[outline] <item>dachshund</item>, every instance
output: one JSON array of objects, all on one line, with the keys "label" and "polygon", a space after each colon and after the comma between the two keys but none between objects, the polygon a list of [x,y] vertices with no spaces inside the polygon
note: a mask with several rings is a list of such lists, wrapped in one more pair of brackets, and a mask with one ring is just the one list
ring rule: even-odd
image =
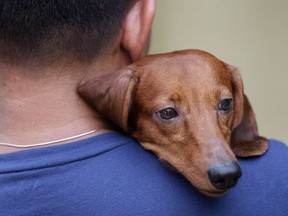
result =
[{"label": "dachshund", "polygon": [[180,172],[194,187],[207,196],[219,196],[223,195],[236,185],[242,173],[236,157],[260,156],[268,150],[268,142],[266,138],[259,136],[255,117],[251,106],[243,90],[242,78],[236,68],[221,61],[211,54],[201,50],[191,49],[169,53],[149,55],[114,73],[84,81],[79,84],[78,93],[102,115],[115,125],[138,140],[145,149],[153,152],[161,161]]}]

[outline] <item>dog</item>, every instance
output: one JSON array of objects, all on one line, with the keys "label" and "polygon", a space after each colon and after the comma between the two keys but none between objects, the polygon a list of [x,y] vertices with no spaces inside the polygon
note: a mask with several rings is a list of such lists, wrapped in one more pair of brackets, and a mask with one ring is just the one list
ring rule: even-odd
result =
[{"label": "dog", "polygon": [[266,138],[259,136],[255,117],[248,99],[244,93],[241,77],[236,68],[225,63],[209,53],[201,50],[190,49],[163,54],[158,54],[147,56],[126,67],[114,73],[84,81],[79,85],[78,92],[86,100],[101,114],[114,124],[138,140],[141,145],[146,149],[153,152],[161,161],[180,172],[197,189],[204,194],[210,196],[219,196],[223,195],[236,185],[242,173],[236,157],[244,157],[259,156],[265,153],[268,147],[268,142]]}]

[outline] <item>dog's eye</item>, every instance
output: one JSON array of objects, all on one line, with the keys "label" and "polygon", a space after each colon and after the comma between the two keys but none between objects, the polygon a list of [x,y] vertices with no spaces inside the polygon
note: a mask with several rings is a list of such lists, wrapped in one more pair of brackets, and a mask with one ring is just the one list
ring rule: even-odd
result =
[{"label": "dog's eye", "polygon": [[233,100],[231,99],[224,99],[219,103],[218,108],[219,110],[224,111],[230,111],[232,109],[233,105]]},{"label": "dog's eye", "polygon": [[168,108],[164,109],[156,113],[163,119],[168,120],[173,118],[177,116],[178,115],[176,111],[172,108]]}]

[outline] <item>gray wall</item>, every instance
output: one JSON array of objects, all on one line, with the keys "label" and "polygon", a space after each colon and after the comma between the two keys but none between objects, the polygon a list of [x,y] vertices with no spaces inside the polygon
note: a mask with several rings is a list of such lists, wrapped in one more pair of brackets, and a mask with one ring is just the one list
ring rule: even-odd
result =
[{"label": "gray wall", "polygon": [[288,59],[288,0],[158,0],[157,11],[153,29],[150,53],[158,53],[190,48],[199,48],[210,52],[224,61],[235,66],[239,69],[243,79],[246,93],[251,102],[255,112],[259,128],[261,134],[269,138],[276,138],[288,143],[288,71],[287,67]]}]

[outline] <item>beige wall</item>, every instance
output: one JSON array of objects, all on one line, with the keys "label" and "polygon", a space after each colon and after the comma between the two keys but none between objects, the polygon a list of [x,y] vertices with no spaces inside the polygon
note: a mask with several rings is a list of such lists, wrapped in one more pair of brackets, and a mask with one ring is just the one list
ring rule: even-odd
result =
[{"label": "beige wall", "polygon": [[157,14],[153,28],[152,41],[150,53],[167,52],[181,49],[194,48],[199,48],[211,52],[222,60],[239,68],[243,78],[246,92],[253,106],[257,119],[260,133],[266,137],[279,139],[288,143],[288,55],[288,0],[158,0]]}]

